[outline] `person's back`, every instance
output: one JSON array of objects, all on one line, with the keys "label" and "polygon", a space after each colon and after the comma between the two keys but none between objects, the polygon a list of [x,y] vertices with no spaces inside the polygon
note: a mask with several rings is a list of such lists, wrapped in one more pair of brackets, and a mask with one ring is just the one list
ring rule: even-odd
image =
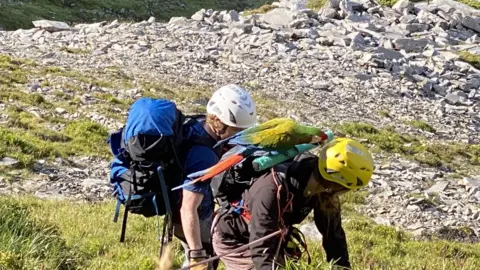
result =
[{"label": "person's back", "polygon": [[[252,185],[242,194],[241,208],[233,206],[237,210],[228,212],[220,217],[214,227],[213,245],[216,253],[224,254],[234,249],[255,241],[280,229],[288,228],[292,225],[301,223],[313,209],[315,223],[323,238],[323,246],[326,252],[328,261],[338,259],[337,265],[350,267],[349,258],[345,234],[341,225],[341,211],[338,195],[343,192],[366,185],[370,179],[373,168],[373,162],[367,150],[357,142],[347,139],[337,139],[324,148],[320,158],[312,154],[306,153],[298,155],[293,161],[277,165],[273,169],[256,178]],[[232,255],[224,256],[222,260],[228,269],[271,269],[279,242],[279,237],[272,237],[253,245],[248,249]],[[282,263],[283,256],[279,256],[277,263]]]},{"label": "person's back", "polygon": [[[242,195],[243,202],[251,217],[226,216],[215,225],[215,232],[221,232],[223,239],[235,239],[237,247],[247,244],[278,230],[282,224],[289,226],[301,223],[314,209],[318,209],[315,214],[315,220],[320,231],[326,240],[331,239],[331,244],[326,244],[326,251],[330,258],[346,258],[345,262],[339,264],[348,265],[348,255],[344,233],[341,227],[340,211],[323,211],[319,209],[330,210],[332,205],[339,206],[336,195],[327,199],[330,203],[329,207],[325,205],[325,196],[314,196],[306,197],[302,194],[312,173],[312,167],[316,166],[316,157],[308,154],[302,154],[297,157],[295,161],[276,165],[273,169],[276,173],[268,172],[257,178],[250,188],[244,191]],[[271,269],[271,264],[279,241],[277,237],[273,237],[253,246],[244,255],[244,259],[232,259],[229,269]],[[214,243],[217,253],[226,252],[232,248],[224,245],[218,235],[214,235]],[[231,264],[242,265],[238,268],[233,268]],[[279,192],[280,185],[284,191]],[[325,226],[327,219],[330,225]],[[288,203],[291,198],[292,202]]]}]

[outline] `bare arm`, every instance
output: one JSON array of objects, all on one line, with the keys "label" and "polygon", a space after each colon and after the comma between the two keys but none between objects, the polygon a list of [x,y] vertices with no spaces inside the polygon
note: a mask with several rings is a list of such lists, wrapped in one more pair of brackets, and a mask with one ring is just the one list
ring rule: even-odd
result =
[{"label": "bare arm", "polygon": [[183,190],[182,202],[181,211],[180,211],[183,230],[188,245],[190,249],[202,249],[202,245],[200,231],[200,225],[199,218],[197,210],[204,196],[203,194],[186,190]]},{"label": "bare arm", "polygon": [[[203,245],[202,245],[200,224],[199,207],[204,211],[209,211],[205,208],[210,206],[210,202],[205,201],[205,198],[208,198],[211,193],[209,184],[209,181],[194,184],[183,188],[182,199],[180,214],[184,236],[190,250],[198,249],[202,249]],[[185,174],[187,174],[206,169],[216,164],[218,160],[218,158],[212,150],[204,146],[195,146],[189,151],[185,164]],[[193,180],[186,177],[183,182],[185,183]],[[213,200],[211,206],[213,211]]]},{"label": "bare arm", "polygon": [[318,230],[322,235],[323,239],[322,243],[327,256],[327,261],[338,261],[336,265],[348,268],[351,267],[349,259],[348,247],[344,230],[342,227],[341,212],[341,205],[338,197],[334,196],[326,205],[318,204],[314,210],[314,220]]}]

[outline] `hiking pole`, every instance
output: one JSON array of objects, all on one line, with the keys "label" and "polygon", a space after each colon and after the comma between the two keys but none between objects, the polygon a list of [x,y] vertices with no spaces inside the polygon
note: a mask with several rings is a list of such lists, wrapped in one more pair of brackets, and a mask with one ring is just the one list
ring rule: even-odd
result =
[{"label": "hiking pole", "polygon": [[197,263],[178,269],[181,270],[187,270],[193,267],[197,266],[201,264],[206,264],[212,261],[214,261],[226,255],[228,255],[242,250],[262,241],[266,240],[275,236],[282,233],[282,229],[280,229],[268,235],[251,242],[233,250],[224,254],[218,255]]},{"label": "hiking pole", "polygon": [[284,237],[282,237],[279,242],[277,246],[277,247],[274,257],[273,261],[274,263],[272,263],[272,270],[274,269],[274,266],[276,261],[277,261],[279,253],[280,253],[280,251],[282,244],[283,239],[282,238]]},{"label": "hiking pole", "polygon": [[162,254],[165,242],[164,240],[165,236],[165,226],[167,226],[168,227],[167,232],[167,242],[171,242],[172,217],[172,212],[167,187],[164,178],[162,166],[158,166],[157,169],[158,176],[162,192],[162,196],[164,200],[165,207],[166,213],[164,220],[164,227],[161,240],[160,257]]}]

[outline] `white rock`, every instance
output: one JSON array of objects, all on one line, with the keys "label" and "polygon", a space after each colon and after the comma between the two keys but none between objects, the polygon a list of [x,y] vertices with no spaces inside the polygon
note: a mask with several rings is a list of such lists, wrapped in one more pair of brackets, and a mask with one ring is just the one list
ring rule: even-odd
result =
[{"label": "white rock", "polygon": [[9,167],[19,164],[19,161],[16,159],[9,157],[4,157],[0,159],[0,166],[5,166]]},{"label": "white rock", "polygon": [[466,186],[476,187],[480,187],[480,181],[479,179],[475,179],[466,177],[464,177],[462,181],[459,183]]},{"label": "white rock", "polygon": [[440,193],[444,191],[447,187],[449,183],[448,181],[438,181],[431,187],[425,192],[430,193]]},{"label": "white rock", "polygon": [[32,21],[32,24],[36,27],[51,32],[64,31],[69,30],[71,29],[69,25],[63,22],[58,21],[46,20],[35,20],[37,21]]}]

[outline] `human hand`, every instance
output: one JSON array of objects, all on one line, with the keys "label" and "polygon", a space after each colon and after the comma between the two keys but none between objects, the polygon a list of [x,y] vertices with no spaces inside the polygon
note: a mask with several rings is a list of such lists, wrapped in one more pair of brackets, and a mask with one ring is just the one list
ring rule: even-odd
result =
[{"label": "human hand", "polygon": [[[208,264],[206,263],[202,264],[200,264],[200,265],[189,268],[192,270],[207,270]],[[198,263],[207,259],[208,258],[191,258],[190,261],[190,265],[193,265]]]}]

